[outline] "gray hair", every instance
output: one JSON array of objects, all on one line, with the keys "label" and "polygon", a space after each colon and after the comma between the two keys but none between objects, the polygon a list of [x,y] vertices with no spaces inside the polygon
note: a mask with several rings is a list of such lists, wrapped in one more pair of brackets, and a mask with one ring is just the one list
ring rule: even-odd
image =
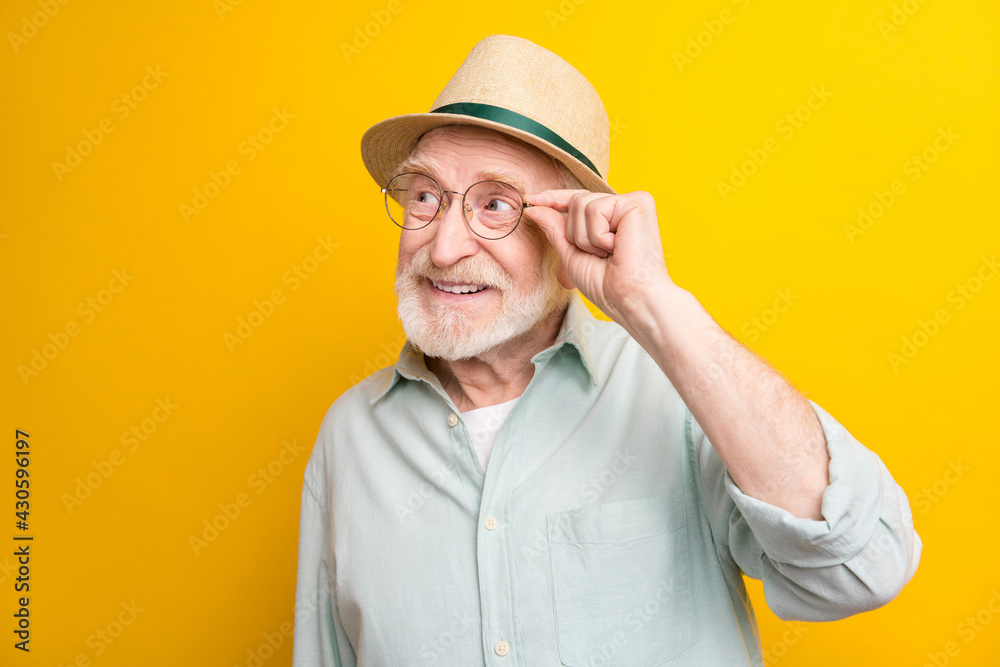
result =
[{"label": "gray hair", "polygon": [[569,169],[566,165],[554,157],[549,156],[559,175],[559,183],[558,187],[561,189],[587,189],[581,182]]}]

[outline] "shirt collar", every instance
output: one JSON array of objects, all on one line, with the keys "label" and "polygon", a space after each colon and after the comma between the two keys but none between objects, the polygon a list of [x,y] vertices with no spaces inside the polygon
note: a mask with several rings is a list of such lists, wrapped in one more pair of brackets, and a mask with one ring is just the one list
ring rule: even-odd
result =
[{"label": "shirt collar", "polygon": [[532,362],[539,362],[550,357],[566,344],[573,346],[577,351],[581,362],[588,372],[594,385],[598,384],[598,375],[594,361],[596,352],[595,348],[597,327],[598,320],[592,315],[578,291],[574,290],[571,296],[570,302],[560,330],[552,346],[538,353],[532,358]]},{"label": "shirt collar", "polygon": [[[595,336],[597,319],[592,315],[578,292],[574,290],[559,332],[553,344],[532,357],[531,361],[536,364],[549,358],[565,345],[571,345],[577,352],[580,361],[588,372],[594,385],[598,384],[598,374],[594,363],[595,349]],[[402,378],[414,381],[423,379],[430,380],[434,375],[427,369],[423,355],[408,339],[401,351],[392,373],[385,381],[369,403],[374,404],[380,399]]]}]

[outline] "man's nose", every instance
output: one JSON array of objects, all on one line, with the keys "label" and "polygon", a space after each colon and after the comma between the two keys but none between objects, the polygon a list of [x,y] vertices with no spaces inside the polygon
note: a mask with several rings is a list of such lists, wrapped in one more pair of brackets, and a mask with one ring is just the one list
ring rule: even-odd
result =
[{"label": "man's nose", "polygon": [[461,195],[454,195],[449,199],[445,200],[444,208],[438,214],[437,227],[431,248],[431,258],[435,265],[442,268],[453,265],[462,258],[476,254],[480,247],[475,237],[469,229],[463,216],[463,204]]}]

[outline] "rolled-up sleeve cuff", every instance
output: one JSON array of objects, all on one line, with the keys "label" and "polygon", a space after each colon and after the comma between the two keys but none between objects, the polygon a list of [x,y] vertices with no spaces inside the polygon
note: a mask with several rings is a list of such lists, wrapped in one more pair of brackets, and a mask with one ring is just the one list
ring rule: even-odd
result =
[{"label": "rolled-up sleeve cuff", "polygon": [[800,518],[783,509],[744,494],[726,471],[725,487],[742,516],[733,515],[733,521],[745,521],[767,556],[777,562],[808,568],[825,567],[843,563],[862,550],[875,533],[880,517],[886,480],[896,485],[879,457],[862,445],[838,422],[823,409],[810,400],[824,431],[830,456],[828,485],[823,494],[821,504],[822,520]]}]

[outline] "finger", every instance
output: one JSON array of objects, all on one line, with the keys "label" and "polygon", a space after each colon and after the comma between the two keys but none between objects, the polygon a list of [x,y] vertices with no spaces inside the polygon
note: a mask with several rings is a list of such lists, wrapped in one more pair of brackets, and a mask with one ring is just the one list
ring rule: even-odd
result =
[{"label": "finger", "polygon": [[613,221],[616,227],[616,210],[618,203],[617,197],[604,197],[587,203],[585,210],[586,231],[591,245],[604,251],[608,254],[613,253],[615,244],[615,235],[612,226]]},{"label": "finger", "polygon": [[541,228],[549,242],[555,249],[558,255],[561,268],[560,281],[564,287],[571,288],[579,285],[575,282],[593,271],[592,263],[601,261],[595,256],[583,251],[571,243],[566,236],[566,216],[552,208],[541,206],[533,206],[524,209],[524,217]]},{"label": "finger", "polygon": [[607,252],[601,247],[593,243],[589,228],[595,225],[600,225],[602,221],[593,219],[595,203],[605,198],[605,195],[590,193],[573,195],[569,209],[567,227],[567,238],[582,251],[604,258],[608,256]]},{"label": "finger", "polygon": [[524,209],[523,216],[540,227],[551,245],[555,248],[561,259],[565,260],[569,255],[572,245],[566,237],[566,217],[555,209],[539,205],[534,205]]},{"label": "finger", "polygon": [[530,194],[526,194],[523,199],[528,203],[534,205],[550,207],[562,212],[567,212],[570,201],[574,195],[590,192],[586,190],[560,189],[552,189]]}]

